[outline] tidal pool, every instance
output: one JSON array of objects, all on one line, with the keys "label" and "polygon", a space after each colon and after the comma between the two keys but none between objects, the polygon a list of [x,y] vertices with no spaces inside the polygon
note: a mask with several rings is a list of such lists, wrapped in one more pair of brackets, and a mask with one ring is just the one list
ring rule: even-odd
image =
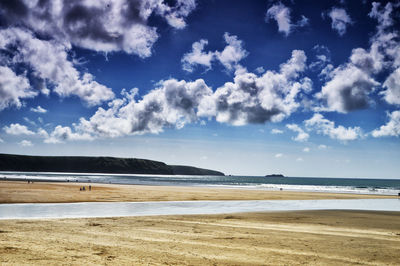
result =
[{"label": "tidal pool", "polygon": [[310,210],[359,210],[382,211],[400,211],[400,199],[351,199],[349,200],[271,200],[221,201],[175,201],[153,202],[93,202],[71,203],[40,203],[18,204],[0,204],[0,219],[27,219],[50,218],[79,218],[102,217],[141,216],[166,215],[214,214],[250,212],[285,211]]}]

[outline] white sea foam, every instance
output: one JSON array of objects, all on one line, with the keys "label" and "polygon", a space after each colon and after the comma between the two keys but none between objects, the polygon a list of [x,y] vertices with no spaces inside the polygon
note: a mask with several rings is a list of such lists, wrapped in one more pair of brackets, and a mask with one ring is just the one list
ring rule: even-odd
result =
[{"label": "white sea foam", "polygon": [[397,195],[400,191],[396,189],[386,188],[375,188],[371,187],[359,188],[351,186],[329,186],[307,185],[299,185],[277,184],[249,184],[247,185],[234,185],[236,186],[228,185],[206,185],[209,187],[223,187],[235,189],[235,188],[257,190],[267,190],[276,191],[281,190],[288,191],[311,192],[339,193],[364,194],[389,195]]}]

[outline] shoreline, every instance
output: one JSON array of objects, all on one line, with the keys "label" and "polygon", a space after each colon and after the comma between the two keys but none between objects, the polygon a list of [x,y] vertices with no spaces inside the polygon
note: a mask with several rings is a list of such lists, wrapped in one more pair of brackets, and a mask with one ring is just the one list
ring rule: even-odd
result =
[{"label": "shoreline", "polygon": [[[0,203],[62,203],[85,202],[134,202],[157,201],[185,201],[208,200],[301,200],[324,199],[389,199],[398,198],[397,196],[387,195],[365,194],[338,193],[318,192],[304,192],[284,190],[283,191],[250,189],[240,188],[223,188],[188,186],[164,186],[115,184],[93,183],[67,182],[41,182],[27,183],[27,181],[8,181],[0,180]],[[80,187],[85,187],[86,191],[80,191]],[[87,190],[91,185],[91,191]]]}]

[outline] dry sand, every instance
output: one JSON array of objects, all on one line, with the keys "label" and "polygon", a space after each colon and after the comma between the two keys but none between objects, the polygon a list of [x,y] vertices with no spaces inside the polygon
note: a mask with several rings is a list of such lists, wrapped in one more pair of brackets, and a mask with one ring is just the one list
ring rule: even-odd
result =
[{"label": "dry sand", "polygon": [[8,265],[34,264],[39,265],[85,265],[89,264],[122,265],[282,265],[400,265],[400,214],[387,212],[333,211],[306,211],[298,212],[260,213],[225,215],[178,216],[133,217],[115,218],[67,219],[41,220],[0,220],[0,265]]},{"label": "dry sand", "polygon": [[[32,184],[21,181],[0,181],[0,203],[34,203],[87,202],[100,201],[107,202],[112,201],[116,202],[121,201],[171,201],[194,200],[292,200],[315,199],[344,199],[367,198],[394,198],[394,196],[362,195],[306,192],[274,191],[216,188],[192,187],[156,186],[124,185],[69,183],[48,183],[36,182]],[[92,191],[80,191],[79,188],[85,185],[87,189],[90,184],[92,187]]]},{"label": "dry sand", "polygon": [[[315,265],[400,265],[400,212],[326,211],[304,211],[298,212],[254,213],[244,214],[176,216],[128,217],[77,219],[0,220],[0,265],[32,264],[37,265],[161,265],[296,265],[300,264]],[[294,199],[329,199],[370,198],[379,196],[363,195],[244,190],[185,187],[114,185],[91,184],[94,190],[82,192],[78,190],[82,183],[41,183],[9,182],[0,182],[0,202],[66,202],[89,201],[149,201],[172,200],[209,200]]]}]

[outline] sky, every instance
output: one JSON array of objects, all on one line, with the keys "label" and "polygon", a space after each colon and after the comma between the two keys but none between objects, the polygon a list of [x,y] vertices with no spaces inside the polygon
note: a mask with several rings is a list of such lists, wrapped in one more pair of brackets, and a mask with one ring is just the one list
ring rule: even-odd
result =
[{"label": "sky", "polygon": [[174,1],[152,0],[84,0],[80,1],[44,0],[2,0],[0,4],[0,152],[16,154],[135,157],[162,161],[169,164],[181,164],[220,170],[226,174],[257,175],[280,173],[290,176],[400,178],[400,1],[300,1],[178,0]]}]

